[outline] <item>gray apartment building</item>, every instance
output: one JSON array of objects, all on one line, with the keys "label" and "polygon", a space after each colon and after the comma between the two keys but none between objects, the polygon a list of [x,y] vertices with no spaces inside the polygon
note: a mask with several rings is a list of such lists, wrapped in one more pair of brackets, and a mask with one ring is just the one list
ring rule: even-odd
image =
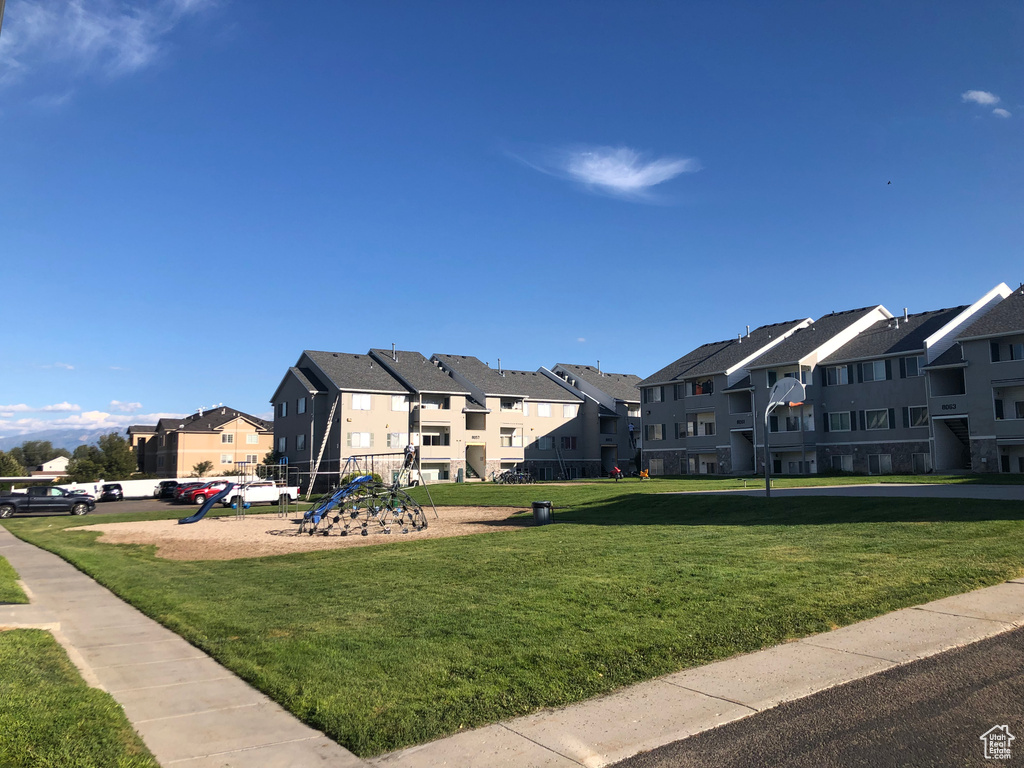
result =
[{"label": "gray apartment building", "polygon": [[[818,319],[765,326],[736,339],[703,345],[640,383],[643,401],[644,464],[654,474],[754,474],[764,470],[766,431],[771,465],[775,473],[798,474],[843,471],[877,474],[940,471],[1023,471],[1024,363],[1022,295],[1001,284],[971,305],[897,316],[880,305],[830,314]],[[769,388],[781,377],[798,377],[807,387],[803,404],[776,409],[764,424]]]}]

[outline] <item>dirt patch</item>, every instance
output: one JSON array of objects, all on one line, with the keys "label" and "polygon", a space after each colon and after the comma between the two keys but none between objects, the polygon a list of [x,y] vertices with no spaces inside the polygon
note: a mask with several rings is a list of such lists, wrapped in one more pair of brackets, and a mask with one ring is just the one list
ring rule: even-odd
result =
[{"label": "dirt patch", "polygon": [[101,532],[100,543],[156,545],[158,557],[174,560],[224,560],[363,546],[380,545],[405,541],[466,535],[487,532],[519,530],[534,525],[531,517],[509,519],[512,515],[529,510],[515,507],[439,507],[437,519],[432,510],[425,509],[429,528],[419,532],[385,534],[380,530],[372,530],[368,536],[297,535],[299,518],[281,518],[275,514],[248,515],[243,518],[232,517],[206,518],[197,523],[182,525],[175,520],[141,521],[125,523],[109,523],[77,527],[66,530]]}]

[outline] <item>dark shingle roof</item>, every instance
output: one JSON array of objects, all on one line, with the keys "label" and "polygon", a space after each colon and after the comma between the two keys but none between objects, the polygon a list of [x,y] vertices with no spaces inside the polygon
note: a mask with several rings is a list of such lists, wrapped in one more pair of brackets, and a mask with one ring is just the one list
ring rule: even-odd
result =
[{"label": "dark shingle roof", "polygon": [[582,398],[580,398],[542,373],[531,371],[504,370],[503,374],[509,385],[510,394],[536,401],[582,402]]},{"label": "dark shingle roof", "polygon": [[801,319],[760,326],[748,335],[741,338],[711,343],[703,345],[641,382],[640,386],[665,382],[692,376],[722,373],[748,357],[753,353],[807,320]]},{"label": "dark shingle roof", "polygon": [[951,347],[925,367],[931,368],[935,368],[947,366],[964,365],[962,353],[962,348],[960,344],[954,343]]},{"label": "dark shingle roof", "polygon": [[408,389],[377,361],[367,355],[305,350],[303,355],[315,364],[339,390],[365,392],[386,392],[408,394]]},{"label": "dark shingle roof", "polygon": [[969,326],[958,338],[963,339],[1000,335],[1024,332],[1024,288],[1019,288],[1009,296],[1001,301],[991,310]]},{"label": "dark shingle roof", "polygon": [[906,320],[902,317],[878,321],[827,357],[830,363],[851,361],[904,353],[923,353],[925,340],[953,319],[965,309],[965,305],[958,307],[938,310],[910,315]]},{"label": "dark shingle roof", "polygon": [[806,356],[863,317],[876,309],[878,305],[833,313],[817,319],[808,326],[797,331],[780,344],[755,361],[750,367],[756,369],[779,365],[795,364]]},{"label": "dark shingle roof", "polygon": [[371,349],[370,354],[416,392],[427,393],[468,394],[464,388],[419,352],[399,350]]},{"label": "dark shingle roof", "polygon": [[434,354],[432,357],[438,360],[447,367],[457,372],[479,390],[488,396],[521,396],[511,390],[509,380],[494,369],[473,356],[449,354]]},{"label": "dark shingle roof", "polygon": [[565,370],[577,378],[585,381],[615,399],[627,402],[640,402],[640,395],[638,385],[641,377],[631,374],[627,374],[600,372],[594,366],[558,363],[557,367]]},{"label": "dark shingle roof", "polygon": [[262,430],[272,430],[274,423],[228,407],[220,406],[201,413],[198,412],[181,418],[164,418],[159,421],[157,427],[166,431],[203,432],[211,432],[240,417],[253,423]]},{"label": "dark shingle roof", "polygon": [[325,391],[325,387],[320,382],[311,369],[307,367],[306,368],[290,367],[289,372],[293,374],[302,386],[304,386],[308,391],[315,392],[320,392]]}]

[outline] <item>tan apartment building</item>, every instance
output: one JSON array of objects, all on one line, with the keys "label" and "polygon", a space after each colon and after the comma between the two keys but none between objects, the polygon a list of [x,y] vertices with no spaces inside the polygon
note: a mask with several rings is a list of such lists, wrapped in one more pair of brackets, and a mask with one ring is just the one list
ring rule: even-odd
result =
[{"label": "tan apartment building", "polygon": [[192,476],[195,465],[210,461],[213,468],[207,475],[216,476],[234,473],[240,466],[247,469],[261,462],[269,451],[273,450],[273,425],[264,420],[231,408],[222,406],[178,419],[164,418],[155,425],[134,425],[127,428],[128,438],[137,456],[139,471],[151,475],[170,478]]}]

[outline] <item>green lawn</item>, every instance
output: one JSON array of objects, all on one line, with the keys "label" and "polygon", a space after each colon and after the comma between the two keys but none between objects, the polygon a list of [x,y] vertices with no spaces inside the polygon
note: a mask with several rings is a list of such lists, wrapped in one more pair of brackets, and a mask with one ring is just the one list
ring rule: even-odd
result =
[{"label": "green lawn", "polygon": [[49,633],[39,630],[13,630],[0,633],[0,765],[8,768],[160,768],[132,728],[120,707],[108,693],[87,686],[60,646]]},{"label": "green lawn", "polygon": [[5,558],[0,557],[0,604],[21,604],[28,603],[28,599],[17,582],[18,575]]},{"label": "green lawn", "polygon": [[[151,547],[96,545],[94,534],[61,530],[83,524],[82,518],[13,519],[3,523],[18,536],[53,550],[213,656],[304,719],[361,756],[376,754],[486,723],[595,696],[635,682],[1024,574],[1024,511],[1019,503],[824,498],[788,499],[657,495],[658,490],[677,490],[674,480],[565,486],[500,486],[481,484],[430,488],[438,502],[528,506],[531,499],[552,499],[558,525],[440,540],[405,540],[384,546],[236,561],[179,562],[156,559]],[[104,523],[130,517],[103,516]]]}]

